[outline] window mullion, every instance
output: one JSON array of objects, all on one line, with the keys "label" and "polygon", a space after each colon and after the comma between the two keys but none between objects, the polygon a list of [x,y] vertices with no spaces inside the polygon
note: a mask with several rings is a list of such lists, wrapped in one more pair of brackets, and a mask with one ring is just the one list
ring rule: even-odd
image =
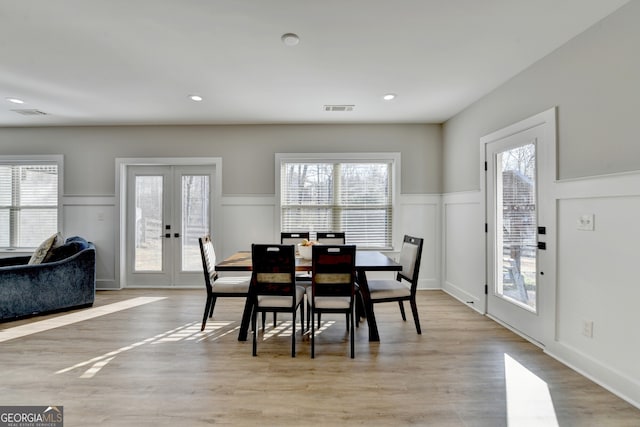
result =
[{"label": "window mullion", "polygon": [[19,221],[20,193],[20,166],[13,166],[11,169],[11,206],[9,210],[9,247],[17,247],[19,240],[19,229],[18,225]]},{"label": "window mullion", "polygon": [[339,163],[335,163],[333,169],[333,195],[332,202],[333,200],[332,217],[332,230],[327,231],[342,231],[340,218],[341,216],[341,194],[342,188],[341,173],[342,165]]}]

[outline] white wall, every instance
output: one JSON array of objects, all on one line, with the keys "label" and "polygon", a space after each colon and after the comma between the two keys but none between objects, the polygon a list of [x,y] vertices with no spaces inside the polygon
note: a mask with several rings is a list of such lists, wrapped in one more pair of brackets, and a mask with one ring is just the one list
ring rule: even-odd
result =
[{"label": "white wall", "polygon": [[[475,226],[484,224],[484,213],[475,200],[475,193],[480,187],[480,137],[553,107],[558,106],[558,180],[548,202],[557,206],[556,237],[557,257],[557,319],[555,340],[545,343],[545,351],[640,407],[640,337],[637,326],[640,322],[640,311],[637,307],[640,289],[637,273],[639,230],[636,220],[640,212],[640,145],[637,140],[637,114],[640,108],[640,1],[630,3],[492,92],[443,125],[443,203],[444,207],[443,244],[443,288],[462,301],[484,299],[484,282],[478,280],[484,269],[484,236],[476,235]],[[578,215],[596,213],[596,231],[584,232],[575,229]],[[594,321],[594,338],[582,336],[582,321]],[[480,256],[468,256],[461,268],[458,260],[467,248],[476,248]]]},{"label": "white wall", "polygon": [[[637,219],[640,212],[640,173],[630,173],[561,182],[556,185],[556,200],[558,208],[558,230],[557,253],[559,261],[557,272],[558,289],[557,298],[558,321],[556,327],[556,341],[549,344],[547,351],[556,357],[638,405],[640,401],[640,335],[640,311],[637,306],[640,299],[640,279],[637,268],[640,237],[640,224]],[[585,214],[594,214],[594,231],[582,231],[577,228],[578,219]],[[593,322],[593,338],[582,335],[582,326],[584,321]]]}]

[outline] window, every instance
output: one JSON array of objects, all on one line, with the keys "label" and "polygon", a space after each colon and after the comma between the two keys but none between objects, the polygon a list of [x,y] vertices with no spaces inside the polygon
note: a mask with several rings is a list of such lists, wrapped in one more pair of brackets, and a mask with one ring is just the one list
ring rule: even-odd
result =
[{"label": "window", "polygon": [[9,249],[31,248],[36,247],[45,239],[58,231],[59,204],[59,176],[62,164],[61,157],[46,156],[46,158],[37,157],[18,160],[0,156],[0,248]]},{"label": "window", "polygon": [[280,171],[279,176],[280,230],[285,232],[304,231],[345,231],[347,244],[355,244],[362,248],[379,249],[392,249],[395,165],[400,156],[389,153],[376,158],[367,158],[363,155],[334,155],[324,155],[308,158],[284,155],[278,155],[277,160]]}]

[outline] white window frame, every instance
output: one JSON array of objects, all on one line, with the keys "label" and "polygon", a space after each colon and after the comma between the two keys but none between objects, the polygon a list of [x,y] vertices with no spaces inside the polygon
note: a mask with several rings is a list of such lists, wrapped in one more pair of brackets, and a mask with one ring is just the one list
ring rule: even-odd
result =
[{"label": "white window frame", "polygon": [[[391,243],[394,247],[398,236],[399,206],[398,200],[401,186],[401,154],[398,152],[380,152],[376,153],[275,153],[275,189],[274,236],[275,241],[279,241],[280,237],[282,204],[281,201],[281,166],[283,162],[343,162],[347,163],[352,162],[390,162],[392,170],[392,216]],[[394,251],[393,247],[388,248],[377,248],[372,250]]]},{"label": "white window frame", "polygon": [[[7,165],[26,165],[49,164],[56,164],[58,169],[57,210],[57,231],[63,233],[63,216],[64,162],[64,155],[0,155],[0,164]],[[10,247],[8,248],[0,248],[0,252],[31,252],[36,247]]]}]

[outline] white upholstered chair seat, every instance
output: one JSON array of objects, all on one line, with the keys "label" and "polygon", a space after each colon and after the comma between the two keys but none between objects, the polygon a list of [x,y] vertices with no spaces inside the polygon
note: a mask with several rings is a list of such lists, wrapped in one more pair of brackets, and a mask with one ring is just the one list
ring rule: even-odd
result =
[{"label": "white upholstered chair seat", "polygon": [[392,298],[407,297],[411,295],[411,291],[410,287],[399,281],[395,280],[370,280],[368,283],[369,290],[372,300]]},{"label": "white upholstered chair seat", "polygon": [[250,277],[220,277],[212,283],[213,292],[220,293],[244,293],[248,292],[250,281]]},{"label": "white upholstered chair seat", "polygon": [[[292,305],[292,297],[287,295],[258,295],[258,307],[288,307]],[[296,286],[296,306],[302,301],[305,291],[304,287],[300,286]]]},{"label": "white upholstered chair seat", "polygon": [[[324,296],[320,297],[315,297],[315,305],[316,309],[348,309],[350,306],[350,297],[336,296]],[[310,302],[312,299],[312,289],[307,287],[307,300]]]}]

